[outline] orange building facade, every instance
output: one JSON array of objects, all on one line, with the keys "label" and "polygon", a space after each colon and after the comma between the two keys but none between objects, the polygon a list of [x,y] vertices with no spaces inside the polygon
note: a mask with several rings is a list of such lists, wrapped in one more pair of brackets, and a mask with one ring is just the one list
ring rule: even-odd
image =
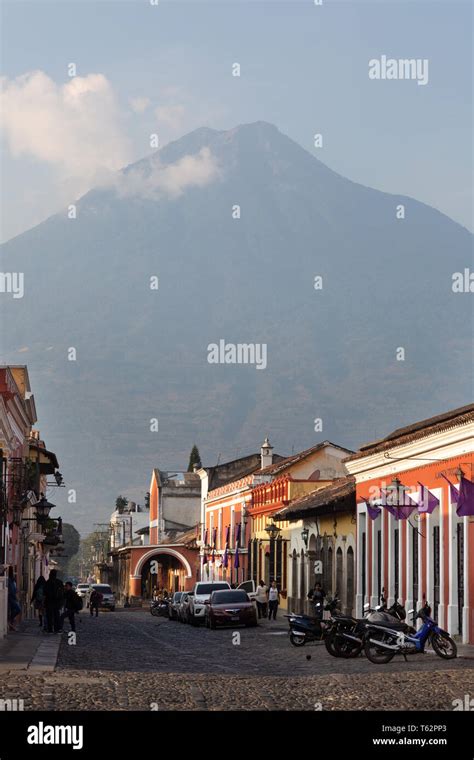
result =
[{"label": "orange building facade", "polygon": [[470,482],[474,481],[474,404],[394,432],[388,438],[365,447],[346,461],[347,470],[356,478],[357,528],[356,614],[361,616],[365,602],[375,607],[382,593],[390,605],[396,597],[409,609],[419,608],[428,600],[440,625],[466,643],[474,643],[474,516],[461,514],[456,498],[462,476]]}]

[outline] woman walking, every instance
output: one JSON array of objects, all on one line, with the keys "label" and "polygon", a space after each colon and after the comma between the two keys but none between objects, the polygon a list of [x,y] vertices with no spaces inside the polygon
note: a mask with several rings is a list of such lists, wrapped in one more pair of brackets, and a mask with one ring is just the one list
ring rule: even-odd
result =
[{"label": "woman walking", "polygon": [[256,600],[258,615],[259,619],[267,617],[267,598],[268,590],[263,580],[261,580],[256,590]]},{"label": "woman walking", "polygon": [[31,599],[31,603],[38,614],[39,622],[39,626],[46,628],[45,609],[45,588],[46,580],[43,575],[40,575],[36,581]]},{"label": "woman walking", "polygon": [[271,619],[276,620],[276,617],[280,599],[280,594],[275,581],[272,581],[271,585],[268,592],[269,608],[268,619],[271,620]]}]

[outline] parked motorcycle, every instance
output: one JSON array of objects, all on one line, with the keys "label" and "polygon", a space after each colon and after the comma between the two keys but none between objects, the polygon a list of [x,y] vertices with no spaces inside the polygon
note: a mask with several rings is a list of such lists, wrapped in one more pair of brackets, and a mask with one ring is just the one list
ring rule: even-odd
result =
[{"label": "parked motorcycle", "polygon": [[384,664],[390,662],[396,654],[402,654],[406,660],[407,655],[424,653],[426,643],[430,644],[437,655],[445,659],[454,659],[457,655],[457,648],[456,644],[446,631],[439,627],[431,616],[431,608],[427,602],[415,615],[414,610],[410,610],[409,614],[414,612],[414,620],[421,619],[422,625],[418,631],[413,633],[414,628],[406,632],[404,623],[393,623],[389,625],[385,623],[368,623],[364,637],[364,650],[367,657],[373,664]]},{"label": "parked motorcycle", "polygon": [[329,598],[324,606],[319,601],[315,606],[315,617],[302,614],[293,613],[285,615],[288,619],[290,629],[289,632],[290,641],[294,647],[299,647],[303,646],[307,643],[324,641],[327,651],[334,656],[336,656],[331,642],[330,633],[333,623],[333,618],[323,620],[323,610],[331,612],[331,617],[339,606],[339,600],[336,595],[334,598]]},{"label": "parked motorcycle", "polygon": [[380,605],[373,609],[366,605],[364,609],[364,618],[359,619],[349,616],[336,616],[331,634],[333,638],[333,646],[338,656],[345,658],[357,657],[362,651],[364,644],[364,636],[369,623],[390,625],[394,623],[403,623],[403,632],[416,634],[415,629],[404,623],[406,616],[405,608],[396,600],[387,610],[385,598],[382,593]]},{"label": "parked motorcycle", "polygon": [[152,600],[150,603],[150,611],[153,616],[161,616],[168,617],[169,603],[167,599],[160,599],[158,600]]}]

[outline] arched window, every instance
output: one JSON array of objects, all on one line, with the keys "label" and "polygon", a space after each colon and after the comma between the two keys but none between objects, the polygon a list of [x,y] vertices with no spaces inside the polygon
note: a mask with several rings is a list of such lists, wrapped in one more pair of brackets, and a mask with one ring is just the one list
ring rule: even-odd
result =
[{"label": "arched window", "polygon": [[300,599],[304,601],[306,597],[305,582],[305,558],[304,551],[302,548],[300,556],[300,593],[299,595]]},{"label": "arched window", "polygon": [[354,603],[354,553],[352,547],[349,547],[347,551],[347,568],[346,579],[347,583],[346,604],[347,609],[346,611],[348,615],[352,614]]},{"label": "arched window", "polygon": [[298,571],[297,566],[297,552],[294,548],[292,558],[292,598],[296,598],[298,594],[297,587],[298,589],[297,582],[297,575]]},{"label": "arched window", "polygon": [[343,556],[342,549],[339,547],[336,552],[336,586],[335,593],[340,596],[343,594]]},{"label": "arched window", "polygon": [[331,546],[329,546],[327,554],[327,573],[326,571],[327,584],[326,589],[327,593],[332,595],[332,588],[333,582],[332,584],[333,574],[333,550]]}]

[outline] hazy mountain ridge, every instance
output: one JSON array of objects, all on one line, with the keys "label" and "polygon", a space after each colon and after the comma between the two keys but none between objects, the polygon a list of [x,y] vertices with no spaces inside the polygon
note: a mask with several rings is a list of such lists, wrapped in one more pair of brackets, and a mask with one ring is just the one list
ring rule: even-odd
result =
[{"label": "hazy mountain ridge", "polygon": [[[353,447],[396,426],[468,402],[471,385],[471,311],[469,295],[451,292],[451,274],[471,264],[472,234],[444,215],[417,201],[376,191],[342,178],[271,125],[260,122],[225,132],[201,128],[124,170],[125,174],[155,165],[165,167],[208,151],[219,170],[208,183],[186,187],[179,196],[155,200],[118,196],[113,188],[93,189],[77,202],[78,219],[57,215],[2,246],[3,271],[25,271],[25,298],[1,298],[4,362],[28,363],[39,412],[39,424],[51,447],[56,449],[66,478],[77,486],[83,508],[107,511],[117,492],[141,484],[144,492],[151,467],[183,466],[194,440],[209,465],[219,453],[254,452],[267,431],[280,451],[303,448],[322,436],[313,432],[314,417],[324,417],[323,437]],[[207,345],[222,338],[235,342],[268,343],[268,368],[261,372],[252,367],[207,364]],[[159,292],[149,291],[149,277],[155,274],[160,278]],[[405,203],[406,220],[396,220],[395,206]],[[77,347],[78,361],[67,362],[67,347]],[[149,419],[160,419],[159,433],[149,433]],[[323,275],[323,291],[314,291],[314,275]],[[241,220],[231,219],[232,205],[241,204]],[[399,345],[406,349],[405,363],[394,360]],[[201,178],[203,164],[190,164],[195,177]],[[69,506],[63,515],[74,523],[74,512]]]}]

